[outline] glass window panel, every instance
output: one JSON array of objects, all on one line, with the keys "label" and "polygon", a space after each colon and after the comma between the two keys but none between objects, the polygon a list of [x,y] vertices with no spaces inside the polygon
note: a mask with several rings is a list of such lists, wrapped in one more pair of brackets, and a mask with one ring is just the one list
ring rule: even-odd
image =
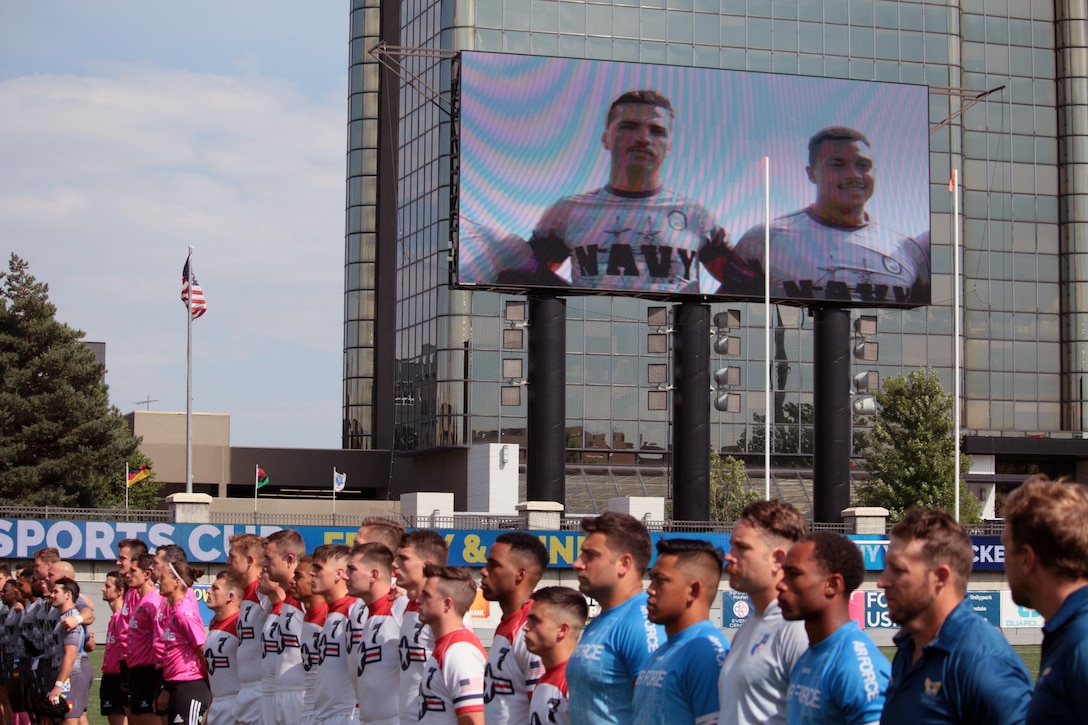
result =
[{"label": "glass window panel", "polygon": [[503,12],[503,0],[477,0],[476,9],[477,26],[489,28],[502,28]]},{"label": "glass window panel", "polygon": [[696,44],[713,45],[718,45],[719,41],[719,27],[718,18],[712,15],[696,13],[694,19],[694,30],[693,39]]},{"label": "glass window panel", "polygon": [[608,420],[611,416],[611,388],[607,386],[591,385],[585,386],[585,409],[587,416],[587,428],[590,428],[590,417],[594,420]]},{"label": "glass window panel", "polygon": [[586,5],[582,3],[576,3],[560,2],[559,15],[560,31],[564,33],[571,33],[581,35],[585,33],[586,21]]},{"label": "glass window panel", "polygon": [[818,23],[807,23],[803,22],[798,24],[798,48],[801,52],[816,53],[821,53],[823,50],[824,37],[823,26]]},{"label": "glass window panel", "polygon": [[745,22],[743,17],[723,16],[720,21],[721,37],[721,42],[723,46],[741,48],[745,48]]},{"label": "glass window panel", "polygon": [[755,17],[769,18],[771,15],[772,0],[748,0],[747,7],[747,13],[750,18]]},{"label": "glass window panel", "polygon": [[949,28],[948,23],[948,16],[950,12],[959,12],[942,6],[931,6],[927,5],[924,9],[924,22],[925,30],[932,33],[947,33]]},{"label": "glass window panel", "polygon": [[662,42],[642,41],[640,47],[640,58],[642,62],[663,64],[667,63],[669,59],[668,46]]},{"label": "glass window panel", "polygon": [[[691,43],[693,40],[693,14],[686,12],[670,11],[667,16],[668,22],[668,41],[678,43]],[[643,11],[647,14],[652,11]]]},{"label": "glass window panel", "polygon": [[1013,19],[1008,22],[1008,39],[1011,44],[1023,46],[1032,46],[1032,23],[1027,20]]},{"label": "glass window panel", "polygon": [[[696,45],[693,51],[693,58],[692,63],[694,67],[701,67],[705,68],[709,67],[714,68],[718,67],[719,59],[719,49],[715,44],[713,48],[705,45]],[[696,26],[697,31],[699,26]]]},{"label": "glass window panel", "polygon": [[764,51],[752,50],[747,53],[747,69],[751,71],[769,72],[773,71],[773,63],[771,51]]},{"label": "glass window panel", "polygon": [[604,60],[612,59],[612,39],[609,37],[587,37],[586,44],[586,57],[591,59]]},{"label": "glass window panel", "polygon": [[638,38],[640,31],[640,10],[636,7],[621,7],[617,6],[614,10],[613,16],[615,36],[619,37],[634,38]]},{"label": "glass window panel", "polygon": [[586,51],[586,39],[581,36],[560,35],[559,40],[559,55],[563,57],[580,58],[585,57]]},{"label": "glass window panel", "polygon": [[791,53],[775,52],[773,55],[773,62],[772,69],[774,73],[795,74],[798,72],[798,57]]},{"label": "glass window panel", "polygon": [[872,26],[874,19],[874,3],[870,0],[850,0],[850,23],[855,26]]},{"label": "glass window panel", "polygon": [[878,0],[874,4],[874,23],[876,27],[891,28],[895,28],[899,27],[899,3],[891,0]]},{"label": "glass window panel", "polygon": [[586,15],[587,33],[590,35],[596,35],[611,36],[613,32],[612,18],[613,10],[612,6],[594,5],[586,5]]},{"label": "glass window panel", "polygon": [[985,29],[986,35],[985,39],[987,43],[1006,44],[1009,39],[1009,27],[1007,18],[994,15],[988,15],[985,21]]},{"label": "glass window panel", "polygon": [[880,59],[891,60],[899,57],[899,33],[894,30],[879,29],[875,31],[875,57]]},{"label": "glass window panel", "polygon": [[747,22],[747,48],[770,49],[772,46],[772,24],[770,20],[749,18]]},{"label": "glass window panel", "polygon": [[791,20],[776,20],[772,21],[772,33],[773,49],[777,51],[796,51],[798,48],[797,35],[797,29],[798,23]]},{"label": "glass window panel", "polygon": [[826,52],[841,55],[847,55],[849,52],[849,30],[846,26],[829,25],[824,26],[824,41]]},{"label": "glass window panel", "polygon": [[797,10],[797,15],[798,19],[803,20],[820,22],[824,20],[823,13],[823,9],[820,2],[806,1],[799,4]]},{"label": "glass window panel", "polygon": [[824,5],[824,19],[829,23],[837,23],[844,24],[849,22],[849,0],[825,0]]}]

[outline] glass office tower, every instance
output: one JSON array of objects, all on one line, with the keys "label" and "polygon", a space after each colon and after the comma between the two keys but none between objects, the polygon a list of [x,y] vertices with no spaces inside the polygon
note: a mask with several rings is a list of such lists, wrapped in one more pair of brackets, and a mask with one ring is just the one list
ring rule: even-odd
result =
[{"label": "glass office tower", "polygon": [[[397,55],[403,72],[384,71],[369,50],[380,41],[405,48],[479,51],[628,61],[929,85],[930,124],[953,120],[930,136],[932,304],[924,309],[863,312],[876,317],[878,359],[854,362],[854,372],[875,371],[881,380],[930,365],[950,392],[953,388],[952,167],[962,169],[963,419],[968,453],[993,454],[990,478],[1018,480],[1032,470],[1074,474],[1082,456],[1088,357],[1088,63],[1083,40],[1088,30],[1084,3],[1056,0],[352,0],[345,292],[344,446],[428,454],[480,442],[525,442],[526,398],[511,385],[524,376],[526,347],[516,295],[450,289],[450,135],[451,59],[408,49]],[[567,418],[568,506],[578,511],[601,507],[583,495],[583,481],[609,481],[618,495],[666,491],[671,406],[661,366],[670,362],[653,337],[665,329],[650,311],[663,303],[616,297],[569,297],[567,304]],[[725,410],[712,410],[712,445],[762,468],[765,360],[762,305],[714,304],[712,313],[729,312],[724,354],[713,353],[712,369],[734,368],[719,390]],[[800,308],[776,308],[773,349],[776,486],[812,467],[812,319]],[[949,88],[977,94],[1004,86],[958,117],[966,98]]]}]

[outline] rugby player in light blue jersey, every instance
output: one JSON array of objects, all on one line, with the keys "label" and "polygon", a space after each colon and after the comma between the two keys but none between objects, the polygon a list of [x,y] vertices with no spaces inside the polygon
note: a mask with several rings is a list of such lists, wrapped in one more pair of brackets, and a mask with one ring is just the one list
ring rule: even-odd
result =
[{"label": "rugby player in light blue jersey", "polygon": [[811,533],[791,548],[784,563],[784,577],[777,587],[782,614],[786,619],[804,621],[810,647],[798,660],[791,673],[786,701],[787,725],[865,725],[879,722],[889,677],[890,664],[870,638],[849,617],[849,597],[864,578],[864,564],[859,548],[845,536],[827,531]]},{"label": "rugby player in light blue jersey", "polygon": [[1023,722],[1031,691],[1031,679],[1026,667],[999,630],[974,612],[965,592],[973,561],[972,542],[964,528],[945,511],[913,509],[891,530],[884,570],[877,583],[885,592],[890,619],[903,627],[893,638],[897,647],[881,725],[933,725],[972,722],[1006,725]]},{"label": "rugby player in light blue jersey", "polygon": [[606,512],[600,516],[583,519],[581,525],[586,535],[580,553],[573,566],[577,574],[580,591],[598,602],[602,611],[586,627],[567,665],[567,677],[572,725],[630,725],[633,721],[633,692],[635,679],[649,657],[665,639],[664,629],[647,620],[647,596],[643,589],[643,576],[651,558],[652,544],[648,531],[640,521],[629,515],[615,512]]},{"label": "rugby player in light blue jersey", "polygon": [[1052,482],[1044,476],[1033,476],[1007,497],[1003,537],[1006,573],[1014,603],[1037,610],[1045,619],[1040,668],[1026,718],[1027,725],[1054,725],[1088,722],[1088,490],[1082,485],[1064,481]]},{"label": "rugby player in light blue jersey", "polygon": [[648,592],[648,619],[664,626],[668,639],[650,657],[635,681],[633,725],[714,725],[719,709],[717,685],[718,673],[729,649],[728,641],[720,629],[709,621],[710,609],[716,597],[721,576],[723,557],[722,551],[705,540],[671,539],[657,542],[658,557],[651,571]]}]

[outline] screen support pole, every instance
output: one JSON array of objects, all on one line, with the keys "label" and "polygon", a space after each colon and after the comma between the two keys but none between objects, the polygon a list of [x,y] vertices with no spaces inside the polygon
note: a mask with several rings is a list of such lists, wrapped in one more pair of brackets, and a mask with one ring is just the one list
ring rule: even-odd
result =
[{"label": "screen support pole", "polygon": [[528,300],[527,438],[526,465],[527,501],[551,501],[565,505],[565,463],[566,441],[565,431],[566,371],[566,317],[565,300],[551,295],[529,295]]},{"label": "screen support pole", "polygon": [[852,443],[850,395],[851,391],[850,328],[850,311],[843,308],[817,307],[812,310],[814,321],[814,455],[813,520],[822,523],[841,523],[842,511],[850,506],[850,460]]},{"label": "screen support pole", "polygon": [[710,521],[710,393],[711,386],[710,363],[710,306],[694,302],[682,302],[675,307],[673,358],[674,375],[672,464],[673,476],[673,519],[681,521]]}]

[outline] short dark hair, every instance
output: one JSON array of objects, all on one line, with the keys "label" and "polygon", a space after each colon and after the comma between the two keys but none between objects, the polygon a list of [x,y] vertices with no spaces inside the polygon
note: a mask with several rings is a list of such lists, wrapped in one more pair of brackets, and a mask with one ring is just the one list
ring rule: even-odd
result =
[{"label": "short dark hair", "polygon": [[606,115],[606,125],[611,123],[616,107],[620,105],[648,105],[662,108],[668,111],[670,118],[674,118],[674,111],[668,98],[659,92],[651,89],[640,89],[625,92],[612,102]]},{"label": "short dark hair", "polygon": [[355,544],[350,551],[351,558],[358,556],[370,565],[376,565],[383,569],[387,575],[391,572],[394,559],[394,555],[390,549],[383,543],[377,541],[365,543]]},{"label": "short dark hair", "polygon": [[843,578],[846,597],[859,587],[864,577],[864,561],[858,546],[844,535],[828,531],[819,531],[808,534],[801,542],[811,541],[814,545],[813,556],[825,574],[840,574]]},{"label": "short dark hair", "polygon": [[814,167],[818,154],[819,146],[826,141],[858,141],[863,143],[867,146],[872,146],[865,135],[858,131],[845,126],[834,126],[822,129],[810,138],[808,143],[809,165]]},{"label": "short dark hair", "polygon": [[466,567],[444,566],[429,563],[424,566],[424,577],[439,579],[439,590],[443,596],[451,598],[454,603],[454,610],[459,615],[463,616],[470,608],[476,597],[477,586],[470,570]]},{"label": "short dark hair", "polygon": [[798,509],[791,504],[777,500],[756,501],[749,504],[742,510],[739,520],[745,521],[763,534],[783,540],[792,544],[800,540],[809,533],[807,523]]},{"label": "short dark hair", "polygon": [[350,548],[343,544],[325,544],[317,547],[313,552],[313,558],[314,562],[326,562],[334,560],[346,561],[350,556]]},{"label": "short dark hair", "polygon": [[598,516],[581,519],[581,528],[586,534],[601,533],[605,536],[609,548],[615,552],[622,554],[626,553],[631,555],[640,574],[645,572],[649,564],[652,553],[652,540],[644,524],[630,514],[608,511]]},{"label": "short dark hair", "polygon": [[144,553],[134,558],[135,566],[140,570],[146,572],[152,570],[155,563],[155,556],[148,553]]},{"label": "short dark hair", "polygon": [[120,541],[117,545],[118,553],[123,548],[129,549],[129,558],[134,559],[140,555],[148,552],[148,545],[143,540],[136,538],[128,538]]},{"label": "short dark hair", "polygon": [[157,547],[155,557],[162,553],[163,560],[169,563],[174,564],[188,561],[187,552],[179,545],[171,543]]},{"label": "short dark hair", "polygon": [[962,526],[947,512],[937,509],[924,509],[913,507],[906,513],[904,518],[891,529],[889,536],[906,541],[920,541],[922,545],[921,555],[927,567],[932,568],[942,564],[947,564],[956,576],[961,593],[966,591],[966,585],[971,573],[974,558],[973,547],[970,537]]},{"label": "short dark hair", "polygon": [[697,569],[699,578],[707,588],[710,600],[716,596],[717,586],[720,581],[725,558],[722,549],[705,540],[677,538],[657,540],[656,547],[659,557],[666,555],[675,556],[679,565],[685,569]]},{"label": "short dark hair", "polygon": [[128,587],[128,582],[126,577],[121,574],[120,570],[115,569],[107,573],[105,577],[107,581],[113,578],[114,582],[114,586],[123,593],[127,591]]},{"label": "short dark hair", "polygon": [[436,531],[429,529],[417,529],[403,535],[398,548],[412,547],[421,559],[439,565],[445,565],[448,557],[448,546],[444,538]]},{"label": "short dark hair", "polygon": [[508,545],[510,550],[523,558],[536,565],[541,573],[546,569],[549,563],[549,555],[546,547],[538,536],[525,531],[509,531],[498,535],[493,543],[502,543]]},{"label": "short dark hair", "polygon": [[553,606],[567,613],[572,624],[576,624],[576,629],[580,631],[588,617],[588,605],[584,596],[577,590],[569,587],[559,586],[548,586],[535,591],[530,596],[531,600]]},{"label": "short dark hair", "polygon": [[1031,477],[1008,495],[1005,506],[1005,525],[1014,546],[1030,545],[1041,565],[1063,579],[1074,580],[1088,578],[1088,527],[1084,524],[1088,516],[1088,487],[1063,479],[1053,481],[1043,474]]},{"label": "short dark hair", "polygon": [[187,560],[178,560],[180,561],[168,562],[169,567],[173,574],[189,589],[197,579],[204,575],[205,570],[201,568],[191,566]]},{"label": "short dark hair", "polygon": [[78,583],[73,579],[69,577],[63,577],[58,579],[54,583],[54,588],[60,587],[71,594],[73,605],[80,595],[80,588]]}]

